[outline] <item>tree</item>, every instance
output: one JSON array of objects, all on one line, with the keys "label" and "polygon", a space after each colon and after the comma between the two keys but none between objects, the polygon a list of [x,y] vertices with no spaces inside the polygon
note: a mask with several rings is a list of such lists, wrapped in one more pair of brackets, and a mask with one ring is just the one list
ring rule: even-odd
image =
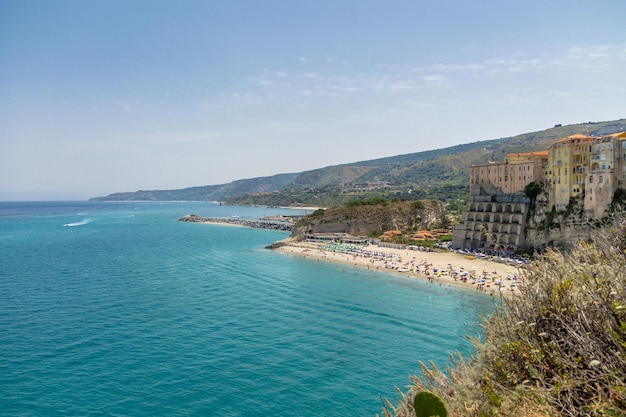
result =
[{"label": "tree", "polygon": [[524,194],[530,199],[532,205],[533,202],[534,203],[538,195],[542,192],[543,188],[543,184],[541,182],[533,181],[525,186],[524,190]]}]

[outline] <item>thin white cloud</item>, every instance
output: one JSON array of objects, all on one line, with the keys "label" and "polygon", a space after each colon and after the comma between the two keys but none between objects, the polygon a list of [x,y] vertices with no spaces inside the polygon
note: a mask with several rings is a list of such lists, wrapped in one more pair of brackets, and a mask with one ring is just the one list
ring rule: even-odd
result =
[{"label": "thin white cloud", "polygon": [[482,61],[465,63],[437,64],[431,66],[431,71],[449,74],[466,75],[481,73],[498,74],[496,73],[540,72],[550,68],[567,67],[573,67],[588,70],[600,70],[617,65],[623,65],[626,61],[626,51],[624,45],[575,45],[564,51],[533,57],[524,57],[528,54],[518,51],[507,56],[490,58]]},{"label": "thin white cloud", "polygon": [[[367,100],[396,100],[409,101],[416,98],[418,102],[427,103],[444,100],[451,94],[464,94],[463,90],[470,89],[486,91],[490,88],[481,88],[482,83],[501,83],[499,93],[511,95],[496,100],[499,105],[521,105],[528,96],[537,92],[541,96],[546,87],[544,83],[560,79],[562,70],[594,72],[616,67],[626,63],[626,46],[621,45],[577,45],[563,50],[532,54],[517,50],[508,55],[496,56],[481,60],[460,62],[456,63],[437,63],[432,65],[411,67],[394,65],[376,68],[371,71],[347,75],[336,75],[334,65],[317,72],[295,72],[289,69],[282,69],[278,71],[266,71],[247,80],[258,89],[244,89],[232,94],[227,101],[230,106],[266,106],[271,103],[289,103],[294,107],[305,107],[311,104],[310,100],[317,99],[348,100],[360,97],[372,96]],[[533,83],[535,89],[528,91],[525,75],[542,77],[543,83]],[[298,61],[310,63],[310,58],[302,57]],[[352,105],[358,108],[362,102],[360,98]],[[508,92],[501,91],[508,85],[512,86]]]}]

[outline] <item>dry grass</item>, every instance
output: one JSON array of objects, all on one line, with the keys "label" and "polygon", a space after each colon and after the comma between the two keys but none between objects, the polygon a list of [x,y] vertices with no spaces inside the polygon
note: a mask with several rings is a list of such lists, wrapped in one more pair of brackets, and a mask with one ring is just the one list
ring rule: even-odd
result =
[{"label": "dry grass", "polygon": [[451,357],[451,364],[443,371],[433,364],[422,365],[422,376],[412,378],[413,383],[404,394],[398,389],[399,397],[395,405],[388,401],[382,412],[384,416],[412,416],[411,400],[418,390],[428,389],[442,396],[452,416],[626,416],[626,252],[626,221],[619,219],[611,226],[595,232],[592,242],[581,242],[568,254],[550,251],[531,265],[525,273],[526,281],[518,297],[503,301],[502,310],[485,322],[485,343],[476,342],[476,356],[466,361],[460,356]]}]

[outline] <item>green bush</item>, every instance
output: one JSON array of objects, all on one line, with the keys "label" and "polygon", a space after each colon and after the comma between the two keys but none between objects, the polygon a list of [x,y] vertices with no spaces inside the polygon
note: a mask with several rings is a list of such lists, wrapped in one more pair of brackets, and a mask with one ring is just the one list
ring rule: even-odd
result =
[{"label": "green bush", "polygon": [[378,196],[374,196],[362,200],[356,199],[350,200],[345,203],[346,206],[355,207],[353,206],[372,205],[385,205],[389,203],[389,202],[386,198]]},{"label": "green bush", "polygon": [[311,215],[313,217],[321,216],[324,215],[325,211],[325,210],[320,208],[320,209],[315,210]]}]

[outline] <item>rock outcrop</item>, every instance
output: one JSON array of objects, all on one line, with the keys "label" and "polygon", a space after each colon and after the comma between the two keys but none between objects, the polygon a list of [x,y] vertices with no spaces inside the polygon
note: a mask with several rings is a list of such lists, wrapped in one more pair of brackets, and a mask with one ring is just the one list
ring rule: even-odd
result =
[{"label": "rock outcrop", "polygon": [[546,192],[539,193],[539,195],[529,214],[526,233],[526,244],[530,247],[541,251],[547,247],[555,247],[561,249],[567,250],[571,249],[576,242],[581,239],[585,240],[589,239],[593,229],[590,222],[585,215],[582,196],[572,198],[567,208],[563,211],[557,211],[548,207],[548,196]]},{"label": "rock outcrop", "polygon": [[303,239],[307,233],[344,233],[355,236],[368,236],[372,231],[383,232],[389,230],[413,230],[430,229],[440,226],[447,213],[442,203],[437,200],[423,200],[419,201],[402,201],[373,205],[344,205],[331,208],[326,210],[322,213],[307,216],[297,222],[291,237],[295,239]]}]

